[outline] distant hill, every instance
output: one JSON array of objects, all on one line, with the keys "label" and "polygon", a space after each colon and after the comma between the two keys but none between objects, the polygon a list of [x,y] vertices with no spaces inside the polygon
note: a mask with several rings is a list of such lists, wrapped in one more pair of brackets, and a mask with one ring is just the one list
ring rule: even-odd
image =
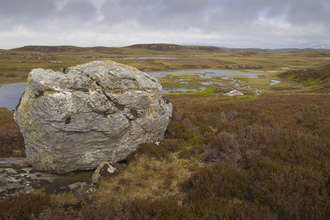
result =
[{"label": "distant hill", "polygon": [[141,49],[140,48],[156,50],[179,50],[183,49],[183,46],[174,44],[138,44],[134,45],[128,46],[128,48],[137,48]]},{"label": "distant hill", "polygon": [[251,48],[233,48],[219,47],[225,50],[227,50],[235,52],[246,52],[244,51],[253,52],[259,52],[270,53],[287,52],[293,52],[305,50],[325,51],[330,51],[330,49],[316,48],[291,48],[273,49],[269,49]]},{"label": "distant hill", "polygon": [[66,45],[62,46],[41,46],[37,45],[33,46],[26,46],[18,48],[12,50],[19,51],[29,51],[52,52],[59,52],[72,51],[79,52],[88,50],[92,50],[96,51],[103,50],[125,48],[129,48],[144,49],[166,51],[175,51],[185,49],[200,50],[214,52],[224,51],[241,52],[255,52],[270,53],[289,52],[293,52],[306,50],[311,51],[330,51],[330,49],[322,48],[321,47],[317,48],[291,48],[271,49],[249,48],[231,48],[211,46],[201,46],[195,45],[197,46],[186,45],[168,44],[162,43],[164,44],[140,44],[132,45],[124,47],[100,47],[102,46],[94,47],[79,47]]},{"label": "distant hill", "polygon": [[25,47],[16,48],[12,50],[19,51],[32,51],[49,52],[59,52],[75,50],[74,51],[80,50],[83,48],[72,46],[23,46]]}]

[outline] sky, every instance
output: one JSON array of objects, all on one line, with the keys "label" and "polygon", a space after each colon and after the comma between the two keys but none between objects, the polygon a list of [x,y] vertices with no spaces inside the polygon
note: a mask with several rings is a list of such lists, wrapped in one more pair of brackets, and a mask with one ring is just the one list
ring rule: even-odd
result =
[{"label": "sky", "polygon": [[167,43],[185,45],[201,45],[236,48],[305,48],[309,47],[320,48],[330,48],[330,0],[0,0],[0,49],[8,49],[31,45],[69,45],[85,47],[99,46],[118,47],[136,44],[161,43]]}]

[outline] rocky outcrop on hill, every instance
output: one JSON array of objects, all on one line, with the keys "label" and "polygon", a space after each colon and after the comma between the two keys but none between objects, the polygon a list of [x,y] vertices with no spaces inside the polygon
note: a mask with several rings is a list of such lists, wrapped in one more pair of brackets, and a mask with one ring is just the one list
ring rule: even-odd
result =
[{"label": "rocky outcrop on hill", "polygon": [[27,87],[16,109],[14,119],[19,125],[25,141],[27,160],[38,170],[54,173],[64,173],[76,170],[93,170],[106,160],[115,163],[123,159],[138,147],[141,142],[155,142],[163,138],[165,130],[172,116],[173,108],[169,100],[162,96],[162,88],[158,80],[134,68],[109,61],[94,61],[94,62],[63,69],[63,72],[56,72],[52,70],[34,69],[30,72]]},{"label": "rocky outcrop on hill", "polygon": [[183,49],[183,46],[178,45],[174,44],[136,44],[138,45],[133,45],[129,47],[138,48],[143,48],[155,50],[179,50]]}]

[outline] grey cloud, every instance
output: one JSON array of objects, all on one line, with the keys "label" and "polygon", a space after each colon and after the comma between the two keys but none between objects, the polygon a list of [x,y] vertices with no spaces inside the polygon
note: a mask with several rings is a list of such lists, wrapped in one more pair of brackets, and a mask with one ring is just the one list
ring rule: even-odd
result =
[{"label": "grey cloud", "polygon": [[152,0],[154,1],[146,0],[124,0],[120,1],[114,0],[108,0],[102,5],[101,10],[102,15],[105,17],[104,22],[110,25],[121,24],[130,21],[135,21],[142,27],[149,29],[178,29],[180,28],[187,29],[196,25],[200,19],[200,14],[206,6],[207,0]]},{"label": "grey cloud", "polygon": [[90,1],[86,0],[69,0],[60,10],[59,5],[60,0],[31,0],[27,1],[23,0],[1,0],[0,15],[2,22],[9,22],[13,25],[23,25],[32,28],[41,28],[50,24],[49,22],[59,21],[59,24],[68,25],[68,23],[74,23],[79,24],[84,21],[91,20],[97,16],[97,9]]},{"label": "grey cloud", "polygon": [[[285,41],[289,44],[296,42],[312,42],[326,41],[330,33],[330,5],[329,0],[98,0],[96,5],[95,0],[0,0],[0,35],[13,32],[18,32],[19,28],[37,33],[42,33],[45,37],[49,32],[56,33],[58,39],[64,39],[64,35],[73,35],[85,40],[87,36],[81,33],[89,32],[98,37],[98,33],[107,34],[124,35],[133,38],[136,42],[140,40],[145,42],[145,37],[137,37],[152,35],[149,39],[154,39],[160,36],[168,42],[178,41],[182,39],[182,43],[191,42],[195,39],[208,39],[212,38],[212,44],[219,39],[227,39],[222,42],[230,42],[234,39],[242,44],[271,44],[272,41],[276,41],[273,46]],[[172,33],[178,33],[179,38]],[[194,36],[192,40],[188,36]]]},{"label": "grey cloud", "polygon": [[326,7],[327,3],[323,0],[271,0],[262,6],[266,9],[265,18],[281,18],[293,25],[306,26],[312,24],[321,24],[326,26],[329,22],[326,21],[330,20],[330,3],[328,3],[329,7]]},{"label": "grey cloud", "polygon": [[227,1],[219,3],[215,5],[211,5],[210,9],[211,13],[209,15],[208,19],[209,23],[203,27],[208,31],[212,30],[219,31],[226,31],[230,30],[235,31],[242,31],[242,28],[249,26],[249,22],[251,22],[258,19],[259,13],[262,8],[261,5],[256,2],[248,1],[234,0],[230,0],[232,1]]},{"label": "grey cloud", "polygon": [[97,17],[97,9],[90,1],[86,0],[69,0],[62,8],[59,12],[60,15],[62,19],[64,18],[73,20],[75,22],[79,23],[87,21],[92,21],[96,19]]},{"label": "grey cloud", "polygon": [[167,6],[172,10],[182,12],[194,12],[203,10],[204,8],[207,4],[208,0],[162,0],[162,3]]},{"label": "grey cloud", "polygon": [[270,0],[266,1],[262,0],[233,0],[229,1],[217,1],[219,2],[210,4],[213,9],[209,17],[210,24],[204,26],[206,31],[212,28],[218,30],[230,30],[230,28],[243,28],[247,30],[252,28],[251,24],[258,20],[261,14],[265,18],[274,20],[281,19],[287,22],[293,26],[307,27],[311,25],[321,25],[329,29],[330,12],[329,7],[323,7],[323,0]]},{"label": "grey cloud", "polygon": [[330,13],[329,9],[326,9],[321,3],[321,1],[309,1],[305,0],[297,1],[297,0],[291,2],[289,11],[288,12],[287,18],[289,22],[295,25],[303,26],[314,23],[327,25],[325,24],[327,23],[328,24],[330,20]]},{"label": "grey cloud", "polygon": [[104,17],[107,24],[112,25],[124,22],[133,19],[138,19],[139,15],[139,10],[143,9],[143,6],[148,9],[148,5],[144,4],[137,4],[138,2],[134,0],[123,0],[119,1],[115,0],[109,0],[104,3],[101,7],[101,12]]},{"label": "grey cloud", "polygon": [[1,18],[4,19],[20,20],[21,22],[22,23],[36,19],[41,19],[39,18],[54,16],[56,12],[56,7],[55,2],[57,1],[45,0],[31,0],[27,1],[21,0],[1,0],[0,15]]}]

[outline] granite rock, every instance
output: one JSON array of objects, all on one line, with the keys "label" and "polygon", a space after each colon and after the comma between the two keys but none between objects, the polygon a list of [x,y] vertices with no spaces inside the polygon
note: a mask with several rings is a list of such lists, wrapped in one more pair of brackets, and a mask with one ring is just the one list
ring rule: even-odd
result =
[{"label": "granite rock", "polygon": [[138,147],[141,142],[156,142],[163,139],[166,128],[172,117],[173,109],[171,102],[162,95],[162,88],[158,80],[135,68],[110,61],[96,61],[68,68],[64,68],[62,72],[56,72],[52,70],[34,69],[29,74],[27,87],[16,108],[14,119],[18,124],[24,137],[27,159],[35,169],[52,173],[64,173],[77,170],[93,170],[105,161],[110,161],[114,163],[123,159]]}]

